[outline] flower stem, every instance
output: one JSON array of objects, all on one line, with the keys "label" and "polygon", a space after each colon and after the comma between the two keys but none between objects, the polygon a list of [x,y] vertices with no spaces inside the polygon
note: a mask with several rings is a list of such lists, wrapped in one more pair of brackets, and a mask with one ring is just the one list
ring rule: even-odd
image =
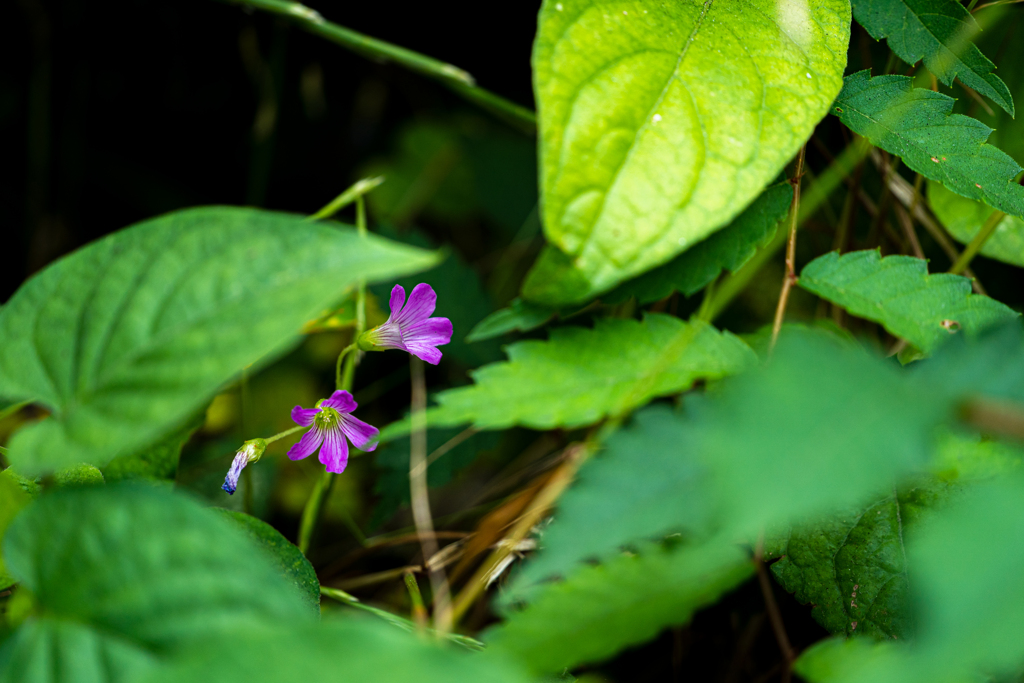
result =
[{"label": "flower stem", "polygon": [[354,342],[342,350],[336,362],[336,389],[343,390],[350,390],[351,382],[351,376],[346,382],[345,375],[348,374],[348,367],[343,372],[343,361],[347,355],[358,348]]},{"label": "flower stem", "polygon": [[999,210],[995,210],[989,217],[983,226],[960,255],[950,269],[949,272],[955,274],[959,274],[963,272],[994,232],[997,228],[1006,214]]},{"label": "flower stem", "polygon": [[376,61],[389,60],[440,82],[465,99],[485,109],[528,134],[534,134],[536,130],[536,115],[530,110],[477,86],[471,75],[455,66],[399,46],[370,37],[326,20],[316,11],[302,4],[285,0],[224,0],[231,3],[256,8],[285,17],[298,25],[303,29]]},{"label": "flower stem", "polygon": [[300,425],[263,439],[266,441],[267,445],[268,444],[278,440],[302,430],[307,429],[308,427]]},{"label": "flower stem", "polygon": [[362,196],[384,183],[385,177],[378,176],[359,180],[318,211],[310,216],[307,220],[320,220],[329,218],[346,206],[354,202],[362,203]]}]

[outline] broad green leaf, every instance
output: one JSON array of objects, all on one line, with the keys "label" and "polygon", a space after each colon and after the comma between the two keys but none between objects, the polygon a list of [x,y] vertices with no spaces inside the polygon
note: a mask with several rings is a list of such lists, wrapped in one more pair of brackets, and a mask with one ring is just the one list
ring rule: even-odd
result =
[{"label": "broad green leaf", "polygon": [[105,484],[105,480],[101,471],[97,468],[87,464],[82,464],[57,470],[54,474],[55,482],[57,486],[88,486]]},{"label": "broad green leaf", "polygon": [[11,463],[25,474],[36,474],[83,461],[102,466],[118,455],[137,453],[184,424],[186,419],[247,364],[264,363],[293,344],[302,324],[340,298],[346,288],[361,278],[376,280],[422,270],[437,261],[433,254],[373,237],[362,239],[351,229],[305,221],[299,216],[228,207],[214,207],[179,211],[137,225],[97,241],[48,267],[23,285],[0,311],[0,395],[37,400],[54,412],[52,417],[20,430],[10,442]]},{"label": "broad green leaf", "polygon": [[969,278],[944,273],[928,275],[926,261],[912,257],[896,255],[882,258],[877,250],[865,250],[839,255],[836,251],[825,254],[804,267],[797,282],[802,288],[844,308],[851,314],[878,322],[894,335],[908,341],[926,353],[931,353],[954,333],[974,334],[992,325],[1019,316],[1013,310],[989,297],[972,294]]},{"label": "broad green leaf", "polygon": [[328,682],[393,683],[415,681],[419,683],[525,683],[530,680],[516,663],[485,654],[471,653],[457,647],[443,647],[435,641],[395,628],[372,617],[332,618],[317,626],[282,628],[270,631],[244,633],[195,648],[147,683],[193,683],[197,681],[216,681],[220,683],[311,683]]},{"label": "broad green leaf", "polygon": [[630,277],[662,264],[719,229],[740,213],[781,170],[807,139],[840,90],[850,32],[850,6],[846,0],[816,0],[781,3],[770,0],[755,0],[742,4],[693,0],[660,5],[634,0],[544,0],[532,57],[540,136],[543,224],[550,246],[524,285],[524,296],[539,303],[557,305],[585,301]]},{"label": "broad green leaf", "polygon": [[793,196],[792,187],[787,184],[777,184],[770,187],[726,227],[708,237],[671,261],[621,285],[601,298],[605,303],[617,303],[635,295],[640,305],[660,300],[677,291],[689,296],[704,288],[725,270],[735,272],[753,256],[760,245],[774,236],[778,225],[787,215]]},{"label": "broad green leaf", "polygon": [[[23,490],[19,483],[5,471],[0,474],[0,543],[8,526],[15,517],[32,499],[31,495]],[[7,574],[3,561],[3,556],[0,552],[0,590],[4,590],[14,583],[14,579]]]},{"label": "broad green leaf", "polygon": [[939,389],[951,396],[958,397],[981,395],[991,398],[1024,403],[1024,327],[1018,318],[983,332],[978,338],[972,339],[958,335],[940,349],[936,356],[921,365],[914,373],[918,381]]},{"label": "broad green leaf", "polygon": [[872,78],[867,70],[848,75],[832,110],[845,125],[877,146],[900,157],[908,167],[929,179],[940,182],[952,191],[965,197],[982,201],[1009,214],[1024,217],[1024,188],[1015,182],[1015,176],[1023,170],[1015,160],[994,146],[985,144],[992,130],[980,121],[960,114],[950,114],[955,100],[943,94],[914,87],[910,77],[890,75]]},{"label": "broad green leaf", "polygon": [[546,527],[539,540],[542,550],[528,561],[502,600],[518,600],[535,591],[538,583],[554,575],[567,576],[584,560],[605,560],[630,544],[679,531],[702,531],[709,520],[712,504],[708,497],[706,476],[698,460],[681,439],[680,417],[667,406],[656,405],[637,413],[631,425],[612,435],[602,450],[580,468],[578,479],[561,498],[552,523]]},{"label": "broad green leaf", "polygon": [[818,522],[796,525],[777,551],[783,556],[770,567],[778,582],[802,603],[811,603],[814,619],[833,634],[872,636],[876,638],[905,640],[913,634],[909,604],[910,569],[907,565],[904,540],[944,494],[942,483],[890,494],[867,506],[832,515]]},{"label": "broad green leaf", "polygon": [[313,622],[316,618],[297,589],[285,579],[257,545],[225,518],[161,487],[137,484],[122,484],[109,486],[59,490],[38,499],[13,522],[4,539],[4,556],[9,571],[31,595],[36,609],[15,635],[0,649],[0,681],[23,683],[52,680],[47,672],[73,661],[80,667],[96,664],[98,669],[79,668],[80,681],[119,681],[118,672],[104,669],[105,652],[113,652],[118,660],[134,665],[222,634],[266,622]]},{"label": "broad green leaf", "polygon": [[[992,214],[993,209],[984,203],[960,196],[948,190],[939,183],[929,182],[927,191],[929,203],[936,216],[955,239],[964,244],[968,244],[978,233]],[[995,231],[983,244],[980,253],[985,256],[1014,265],[1024,267],[1024,219],[1017,216],[1007,214],[1002,218]]]},{"label": "broad green leaf", "polygon": [[553,319],[558,313],[558,309],[531,303],[517,298],[510,303],[508,307],[492,313],[475,325],[467,336],[466,341],[470,343],[491,339],[513,331],[525,332],[538,328]]},{"label": "broad green leaf", "polygon": [[173,433],[151,446],[136,454],[118,456],[101,469],[105,478],[109,483],[129,479],[175,480],[181,451],[192,435],[202,424],[202,416],[199,418],[189,421],[185,427]]},{"label": "broad green leaf", "polygon": [[892,51],[908,64],[914,64],[923,58],[925,66],[942,82],[949,87],[956,77],[965,85],[990,98],[1012,116],[1014,112],[1013,98],[1007,86],[993,71],[995,66],[970,40],[981,30],[970,12],[956,0],[853,0],[853,15],[875,40],[886,38]]},{"label": "broad green leaf", "polygon": [[692,402],[690,426],[680,432],[679,442],[688,444],[704,461],[712,477],[726,533],[754,538],[763,529],[859,504],[890,489],[899,476],[924,469],[928,461],[933,431],[952,414],[953,397],[925,382],[917,383],[882,359],[823,334],[792,330],[782,336],[767,367],[726,381],[710,400]]},{"label": "broad green leaf", "polygon": [[298,548],[273,527],[259,519],[247,514],[222,508],[214,508],[236,524],[255,542],[266,551],[269,558],[278,566],[281,575],[295,586],[306,599],[313,611],[320,613],[320,585],[314,568]]},{"label": "broad green leaf", "polygon": [[[649,314],[642,320],[598,319],[593,330],[572,326],[553,329],[549,341],[522,341],[507,347],[509,361],[491,364],[472,373],[475,385],[443,391],[435,397],[441,406],[427,412],[430,427],[452,426],[471,423],[479,429],[502,429],[515,425],[541,429],[585,426],[608,416],[620,416],[656,397],[686,391],[697,379],[714,379],[739,372],[757,363],[752,351],[738,338],[727,332],[720,332],[700,320],[688,322],[667,315]],[[382,441],[408,431],[408,421],[381,434]]]},{"label": "broad green leaf", "polygon": [[794,666],[794,671],[808,683],[881,683],[885,681],[903,681],[907,683],[928,680],[938,683],[978,683],[969,677],[939,676],[928,678],[915,676],[908,650],[892,642],[875,642],[866,638],[853,638],[847,639],[833,638],[820,641],[801,654]]},{"label": "broad green leaf", "polygon": [[563,582],[551,584],[524,610],[509,615],[505,623],[483,634],[490,651],[518,658],[536,673],[558,673],[581,664],[604,660],[627,647],[650,639],[667,626],[687,623],[696,610],[715,601],[752,574],[754,568],[747,552],[734,544],[712,544],[669,548],[647,545],[637,554],[624,554],[597,567],[582,567]]}]

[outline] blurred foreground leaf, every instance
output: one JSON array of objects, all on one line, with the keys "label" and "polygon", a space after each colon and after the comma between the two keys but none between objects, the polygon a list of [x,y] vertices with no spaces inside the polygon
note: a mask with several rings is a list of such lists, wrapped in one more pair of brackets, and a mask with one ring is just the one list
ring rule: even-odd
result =
[{"label": "blurred foreground leaf", "polygon": [[64,671],[74,679],[57,676],[56,680],[109,681],[133,680],[140,671],[181,648],[260,623],[315,621],[315,615],[299,592],[264,555],[263,551],[230,521],[184,497],[152,485],[124,484],[110,486],[59,490],[38,499],[15,520],[4,539],[4,555],[9,571],[31,595],[32,613],[0,650],[0,682],[32,683],[54,680],[49,672]]}]

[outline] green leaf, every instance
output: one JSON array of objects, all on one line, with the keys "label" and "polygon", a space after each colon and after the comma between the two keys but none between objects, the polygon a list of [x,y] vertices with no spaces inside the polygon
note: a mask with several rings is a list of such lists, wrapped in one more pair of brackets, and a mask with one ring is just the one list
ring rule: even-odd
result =
[{"label": "green leaf", "polygon": [[909,569],[906,559],[904,540],[944,495],[942,483],[890,494],[866,507],[854,508],[815,523],[800,524],[792,529],[781,548],[782,558],[771,566],[772,572],[781,585],[802,603],[812,603],[814,619],[833,634],[872,636],[876,638],[907,640],[913,633],[909,604]]},{"label": "green leaf", "polygon": [[[0,542],[8,526],[15,517],[31,500],[32,496],[23,490],[20,484],[13,477],[9,476],[8,471],[0,472]],[[4,590],[14,583],[14,579],[7,575],[3,561],[3,556],[0,552],[0,590]]]},{"label": "green leaf", "polygon": [[[794,665],[794,671],[802,678],[810,683],[852,683],[860,681],[904,681],[908,682],[918,680],[909,664],[908,651],[892,643],[876,642],[862,638],[847,639],[833,638],[820,641],[803,653]],[[942,676],[922,680],[931,680],[937,683],[967,683],[973,679]]]},{"label": "green leaf", "polygon": [[680,449],[680,418],[668,406],[655,405],[638,412],[630,425],[611,436],[602,450],[580,468],[578,479],[562,497],[553,521],[544,531],[540,539],[541,551],[530,559],[503,597],[504,601],[525,599],[543,580],[556,575],[566,576],[584,560],[606,560],[630,544],[679,531],[701,531],[709,520],[712,504],[708,495],[706,477],[698,459],[691,453]]},{"label": "green leaf", "polygon": [[789,6],[762,0],[741,4],[693,0],[659,5],[638,0],[544,0],[532,57],[540,136],[543,225],[551,247],[528,278],[522,293],[532,301],[553,305],[582,302],[668,260],[727,224],[761,192],[807,139],[840,90],[850,32],[850,6],[846,0],[812,0]]},{"label": "green leaf", "polygon": [[473,343],[494,338],[515,331],[527,332],[537,328],[552,320],[558,313],[558,309],[531,303],[516,297],[508,307],[495,312],[489,315],[474,326],[466,338],[466,342]]},{"label": "green leaf", "polygon": [[105,480],[101,471],[97,468],[87,464],[82,464],[75,466],[64,468],[55,472],[55,481],[58,486],[91,486],[104,484]]},{"label": "green leaf", "polygon": [[985,144],[992,129],[975,119],[951,112],[955,100],[946,95],[912,86],[912,79],[904,76],[880,76],[872,78],[866,69],[848,76],[832,110],[845,125],[877,146],[900,157],[909,168],[965,197],[982,201],[1009,214],[1024,217],[1024,188],[1015,182],[1015,176],[1023,170],[1013,158],[991,145]]},{"label": "green leaf", "polygon": [[876,249],[840,254],[831,251],[805,266],[797,283],[804,289],[845,308],[851,314],[878,322],[894,335],[905,339],[926,353],[931,353],[958,330],[970,336],[993,324],[1019,316],[1013,310],[989,297],[972,294],[969,278],[944,273],[928,275],[926,261],[912,257],[896,255],[882,258]]},{"label": "green leaf", "polygon": [[503,683],[525,683],[529,680],[515,663],[486,654],[472,653],[453,647],[442,647],[436,642],[396,628],[371,617],[353,616],[327,620],[321,625],[242,634],[193,649],[159,676],[152,679],[152,683],[192,683],[196,681],[216,681],[220,683],[311,683],[325,681],[448,683],[458,682]]},{"label": "green leaf", "polygon": [[995,65],[969,40],[981,30],[970,12],[956,0],[853,0],[853,15],[875,40],[886,38],[892,51],[905,62],[912,65],[923,58],[926,67],[942,82],[949,87],[956,77],[965,85],[988,97],[1013,116],[1014,106],[1011,94],[1005,83],[993,73]]},{"label": "green leaf", "polygon": [[202,426],[204,415],[200,415],[187,423],[185,427],[171,434],[157,443],[133,455],[123,455],[115,458],[102,468],[104,478],[110,483],[130,479],[175,480],[181,451],[196,430]]},{"label": "green leaf", "polygon": [[[951,235],[959,242],[967,244],[975,237],[992,214],[993,209],[984,203],[960,196],[948,190],[939,183],[929,182],[927,191],[929,203],[936,216]],[[1024,219],[1017,216],[1007,214],[1002,219],[992,234],[981,247],[980,254],[1013,265],[1024,267]]]},{"label": "green leaf", "polygon": [[523,611],[509,615],[505,623],[483,634],[491,652],[517,657],[536,673],[559,672],[581,664],[600,661],[627,647],[650,639],[665,627],[687,622],[696,610],[711,603],[750,576],[754,568],[747,552],[732,544],[665,547],[651,546],[642,549],[638,555],[625,554],[597,567],[582,567],[565,581],[550,585]]},{"label": "green leaf", "polygon": [[724,533],[754,538],[762,529],[859,504],[892,488],[895,478],[922,469],[927,465],[933,432],[951,414],[955,399],[929,382],[915,382],[891,364],[826,334],[793,329],[782,335],[767,367],[726,381],[711,400],[691,402],[692,426],[680,431],[679,440],[705,461],[720,505]]},{"label": "green leaf", "polygon": [[775,235],[777,226],[787,216],[793,195],[792,188],[788,183],[769,186],[749,207],[727,226],[694,246],[668,263],[623,284],[601,298],[604,303],[615,304],[634,296],[641,305],[660,300],[677,291],[690,296],[702,289],[720,275],[723,269],[735,272],[755,254],[757,248]]},{"label": "green leaf", "polygon": [[4,555],[8,570],[32,596],[34,612],[0,651],[0,681],[26,683],[52,680],[48,672],[75,661],[77,680],[100,681],[124,680],[119,674],[104,667],[107,652],[133,667],[222,634],[262,623],[316,621],[301,595],[251,540],[220,515],[163,488],[138,484],[120,484],[104,487],[60,489],[37,500],[13,521],[4,540]]},{"label": "green leaf", "polygon": [[101,467],[115,456],[136,453],[183,426],[186,419],[247,364],[264,363],[293,344],[301,325],[341,297],[346,288],[361,278],[372,280],[415,272],[436,263],[435,255],[373,237],[362,239],[352,229],[303,221],[303,217],[241,208],[216,207],[180,211],[133,226],[94,243],[53,264],[27,282],[0,311],[0,395],[37,400],[54,412],[52,417],[18,431],[10,443],[12,465],[28,476],[84,461]]},{"label": "green leaf", "polygon": [[[697,379],[713,379],[740,372],[756,363],[756,357],[744,343],[728,332],[720,332],[700,320],[688,322],[667,315],[649,314],[642,320],[598,319],[593,330],[569,325],[552,330],[549,341],[526,340],[506,347],[510,361],[491,364],[472,373],[476,385],[443,391],[436,396],[440,407],[427,412],[430,427],[452,426],[470,423],[480,429],[502,429],[515,425],[541,429],[585,426],[608,416],[621,416],[655,398],[687,390]],[[381,434],[382,441],[408,431],[407,423]]]},{"label": "green leaf", "polygon": [[273,527],[259,519],[247,514],[222,508],[213,508],[237,525],[257,544],[266,551],[269,558],[278,566],[280,574],[297,588],[306,599],[311,609],[318,614],[320,610],[320,585],[314,568],[298,548]]}]

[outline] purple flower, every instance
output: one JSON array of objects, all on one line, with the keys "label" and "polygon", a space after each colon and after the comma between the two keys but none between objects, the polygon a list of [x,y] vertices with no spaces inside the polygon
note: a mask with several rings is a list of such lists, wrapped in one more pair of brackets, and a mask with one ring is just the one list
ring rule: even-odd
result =
[{"label": "purple flower", "polygon": [[302,426],[312,426],[295,445],[290,448],[287,454],[291,460],[299,460],[307,457],[322,446],[319,457],[328,472],[339,473],[344,472],[348,459],[348,441],[361,450],[373,451],[378,444],[372,443],[380,430],[350,415],[358,406],[349,392],[340,390],[334,392],[330,398],[321,400],[314,409],[304,409],[300,406],[295,406],[291,413],[292,420]]},{"label": "purple flower", "polygon": [[450,342],[453,331],[451,320],[441,317],[430,318],[436,307],[436,294],[429,284],[421,283],[414,288],[407,303],[404,288],[397,284],[393,289],[390,300],[391,314],[385,323],[364,333],[359,340],[359,348],[365,351],[393,349],[402,350],[436,366],[443,356],[436,347]]},{"label": "purple flower", "polygon": [[242,471],[247,465],[258,460],[266,449],[267,443],[264,439],[257,438],[244,442],[241,448],[237,451],[234,459],[221,488],[229,494],[233,494],[236,490],[239,478]]}]

